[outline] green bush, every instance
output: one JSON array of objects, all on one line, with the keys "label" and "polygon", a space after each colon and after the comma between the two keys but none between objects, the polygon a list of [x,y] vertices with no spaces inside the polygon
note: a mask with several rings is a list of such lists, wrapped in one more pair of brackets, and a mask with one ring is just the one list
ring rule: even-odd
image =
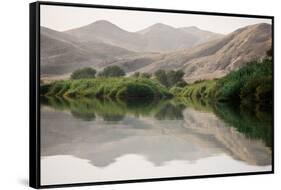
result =
[{"label": "green bush", "polygon": [[271,103],[272,101],[272,79],[271,75],[266,77],[254,78],[250,80],[241,88],[240,97],[244,102],[245,104],[245,101],[252,102],[258,102]]},{"label": "green bush", "polygon": [[183,88],[175,86],[176,87],[172,87],[169,91],[171,93],[175,95],[176,96],[181,96],[181,94],[183,90]]},{"label": "green bush", "polygon": [[237,70],[230,73],[224,77],[214,80],[200,80],[193,82],[195,83],[185,85],[182,89],[172,87],[170,91],[173,95],[178,96],[188,97],[194,99],[211,99],[214,101],[238,102],[240,101],[244,104],[251,105],[251,102],[258,103],[267,104],[272,105],[272,60],[269,58],[258,61],[254,61],[247,64],[243,67]]},{"label": "green bush", "polygon": [[[272,75],[272,60],[268,58],[267,58],[260,61],[254,61],[249,63],[245,66],[241,68],[236,71],[234,71],[222,78],[218,80],[217,84],[215,88],[215,91],[214,95],[216,99],[221,100],[240,100],[241,96],[240,95],[242,94],[239,92],[243,89],[242,97],[246,97],[247,92],[249,92],[257,83],[261,81],[262,80],[258,80],[261,79],[265,77],[271,77]],[[248,84],[250,89],[245,89],[247,85]]]},{"label": "green bush", "polygon": [[179,87],[184,87],[188,84],[184,81],[179,81],[177,82],[176,82],[174,86]]},{"label": "green bush", "polygon": [[216,81],[212,80],[205,80],[205,81],[193,83],[194,84],[189,84],[187,85],[183,88],[182,89],[180,93],[173,94],[177,96],[181,96],[193,98],[212,98],[212,96],[211,95],[215,85],[216,85]]},{"label": "green bush", "polygon": [[168,97],[172,96],[167,89],[157,82],[153,80],[144,78],[98,78],[92,79],[86,79],[65,81],[61,81],[55,82],[47,86],[42,86],[41,95],[54,96],[76,97],[98,97],[100,98],[109,97],[113,98],[120,97]]},{"label": "green bush", "polygon": [[94,78],[96,74],[96,70],[92,68],[89,67],[85,68],[79,69],[75,71],[71,74],[71,79],[81,79]]},{"label": "green bush", "polygon": [[255,93],[256,99],[256,101],[260,102],[262,104],[267,104],[272,105],[273,97],[273,91],[272,80],[271,78],[267,78],[269,79],[263,81],[256,89],[256,95]]},{"label": "green bush", "polygon": [[117,92],[116,96],[120,98],[120,97],[124,98],[128,98],[141,97],[139,98],[148,97],[153,97],[157,95],[156,92],[154,92],[152,88],[146,84],[132,83],[128,83]]},{"label": "green bush", "polygon": [[[47,91],[45,86],[45,89],[44,88],[40,88],[45,90],[41,90],[46,92],[44,93],[47,95],[56,95],[58,96],[63,94],[69,87],[69,83],[64,81],[57,81],[52,84],[49,84],[48,87]],[[40,92],[43,93],[45,92]]]},{"label": "green bush", "polygon": [[120,68],[121,67],[115,66],[109,66],[105,68],[104,67],[103,72],[102,70],[99,74],[99,76],[108,77],[118,77],[125,76],[125,71]]},{"label": "green bush", "polygon": [[141,77],[150,79],[148,78],[151,78],[152,74],[148,73],[141,73],[140,76]]},{"label": "green bush", "polygon": [[50,84],[44,84],[40,86],[40,94],[43,95],[44,95],[48,92],[49,92],[52,85]]},{"label": "green bush", "polygon": [[185,73],[181,70],[175,70],[177,71],[172,70],[168,71],[162,70],[160,69],[154,73],[156,80],[157,80],[163,85],[169,88],[173,86],[177,86],[182,87],[187,84],[184,82],[183,77]]}]

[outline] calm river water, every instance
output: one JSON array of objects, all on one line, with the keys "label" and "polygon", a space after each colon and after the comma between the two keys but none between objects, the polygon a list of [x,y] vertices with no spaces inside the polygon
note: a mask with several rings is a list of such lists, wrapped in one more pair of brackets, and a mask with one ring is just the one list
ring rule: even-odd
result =
[{"label": "calm river water", "polygon": [[41,181],[42,185],[123,180],[168,177],[250,172],[271,170],[271,153],[272,121],[269,113],[247,111],[243,109],[227,105],[210,105],[205,102],[196,102],[185,99],[177,99],[158,101],[131,100],[126,102],[120,101],[89,99],[82,99],[76,100],[57,98],[42,98],[41,109]]}]

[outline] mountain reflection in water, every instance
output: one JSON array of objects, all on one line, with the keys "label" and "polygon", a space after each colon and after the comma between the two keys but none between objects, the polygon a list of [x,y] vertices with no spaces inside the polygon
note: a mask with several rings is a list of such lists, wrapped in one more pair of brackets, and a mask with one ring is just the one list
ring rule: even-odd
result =
[{"label": "mountain reflection in water", "polygon": [[[118,100],[78,99],[80,100],[41,97],[41,152],[42,160],[52,159],[49,163],[55,164],[62,163],[60,158],[69,159],[63,156],[70,156],[85,160],[93,166],[104,171],[113,164],[119,164],[119,172],[128,167],[121,164],[120,159],[130,155],[140,156],[155,168],[165,168],[171,162],[188,161],[188,168],[205,159],[222,155],[226,163],[240,163],[240,171],[230,170],[231,166],[217,164],[220,169],[228,168],[227,172],[248,172],[247,167],[261,167],[270,166],[265,168],[270,171],[271,163],[271,151],[272,125],[271,114],[255,113],[239,108],[224,104],[218,105],[211,105],[206,102],[183,99],[162,100],[158,101],[139,100],[122,101]],[[136,169],[139,165],[137,157],[132,156]],[[171,175],[175,177],[175,173],[163,173],[163,177]],[[141,176],[147,178],[154,177],[148,173]],[[41,179],[48,184],[53,182],[47,179]],[[88,178],[83,179],[77,181],[81,182],[87,182]],[[184,175],[184,171],[180,171],[178,175]],[[112,180],[117,179],[112,175]],[[92,181],[98,180],[93,177]],[[188,170],[185,174],[189,175]],[[53,171],[44,171],[50,173]]]}]

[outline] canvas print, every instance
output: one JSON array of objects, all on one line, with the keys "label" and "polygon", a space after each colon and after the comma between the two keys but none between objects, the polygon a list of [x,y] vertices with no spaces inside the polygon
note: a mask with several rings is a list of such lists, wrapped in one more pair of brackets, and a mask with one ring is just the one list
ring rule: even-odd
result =
[{"label": "canvas print", "polygon": [[208,176],[224,174],[240,174],[272,171],[273,103],[272,19],[267,17],[246,17],[204,14],[163,12],[70,6],[50,5],[40,5],[40,177],[41,185],[74,184],[84,183],[201,176]]}]

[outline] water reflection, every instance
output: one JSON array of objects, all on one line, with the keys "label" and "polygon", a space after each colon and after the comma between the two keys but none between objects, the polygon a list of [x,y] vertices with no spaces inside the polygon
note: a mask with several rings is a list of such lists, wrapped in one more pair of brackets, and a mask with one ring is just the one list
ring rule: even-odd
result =
[{"label": "water reflection", "polygon": [[41,104],[49,106],[57,110],[66,111],[70,111],[73,117],[75,117],[85,121],[91,121],[96,119],[96,115],[100,116],[106,121],[121,121],[125,115],[132,115],[137,118],[141,116],[151,116],[159,120],[163,120],[167,119],[174,120],[182,120],[183,118],[182,112],[185,107],[181,102],[177,101],[164,100],[134,99],[128,100],[126,101],[106,99],[91,99],[87,98],[79,99],[75,99],[56,97],[41,97]]},{"label": "water reflection", "polygon": [[[41,97],[41,152],[42,158],[50,158],[54,156],[69,155],[89,161],[92,166],[100,168],[106,168],[117,162],[126,155],[139,155],[156,168],[168,167],[168,163],[176,161],[189,161],[188,165],[182,165],[182,167],[199,167],[196,163],[203,159],[207,163],[207,159],[215,157],[220,160],[225,160],[217,164],[218,172],[227,171],[231,173],[237,171],[222,163],[235,163],[241,172],[247,172],[250,166],[271,166],[271,130],[272,122],[270,113],[266,114],[260,111],[250,112],[244,108],[223,104],[214,105],[209,102],[186,99],[157,100],[145,100],[141,99],[125,101],[106,99],[102,100],[94,99],[70,99]],[[119,163],[119,171],[127,167]],[[151,177],[148,173],[144,178]],[[137,159],[135,165],[139,165]]]},{"label": "water reflection", "polygon": [[272,109],[271,107],[267,108],[261,106],[257,104],[253,104],[251,108],[241,105],[237,102],[221,103],[217,103],[215,104],[202,99],[196,100],[198,99],[184,99],[184,98],[179,100],[188,107],[192,107],[196,110],[201,111],[213,113],[224,122],[229,125],[225,126],[236,128],[237,131],[244,134],[247,138],[256,139],[261,139],[268,147],[272,147],[272,128],[273,124]]}]

